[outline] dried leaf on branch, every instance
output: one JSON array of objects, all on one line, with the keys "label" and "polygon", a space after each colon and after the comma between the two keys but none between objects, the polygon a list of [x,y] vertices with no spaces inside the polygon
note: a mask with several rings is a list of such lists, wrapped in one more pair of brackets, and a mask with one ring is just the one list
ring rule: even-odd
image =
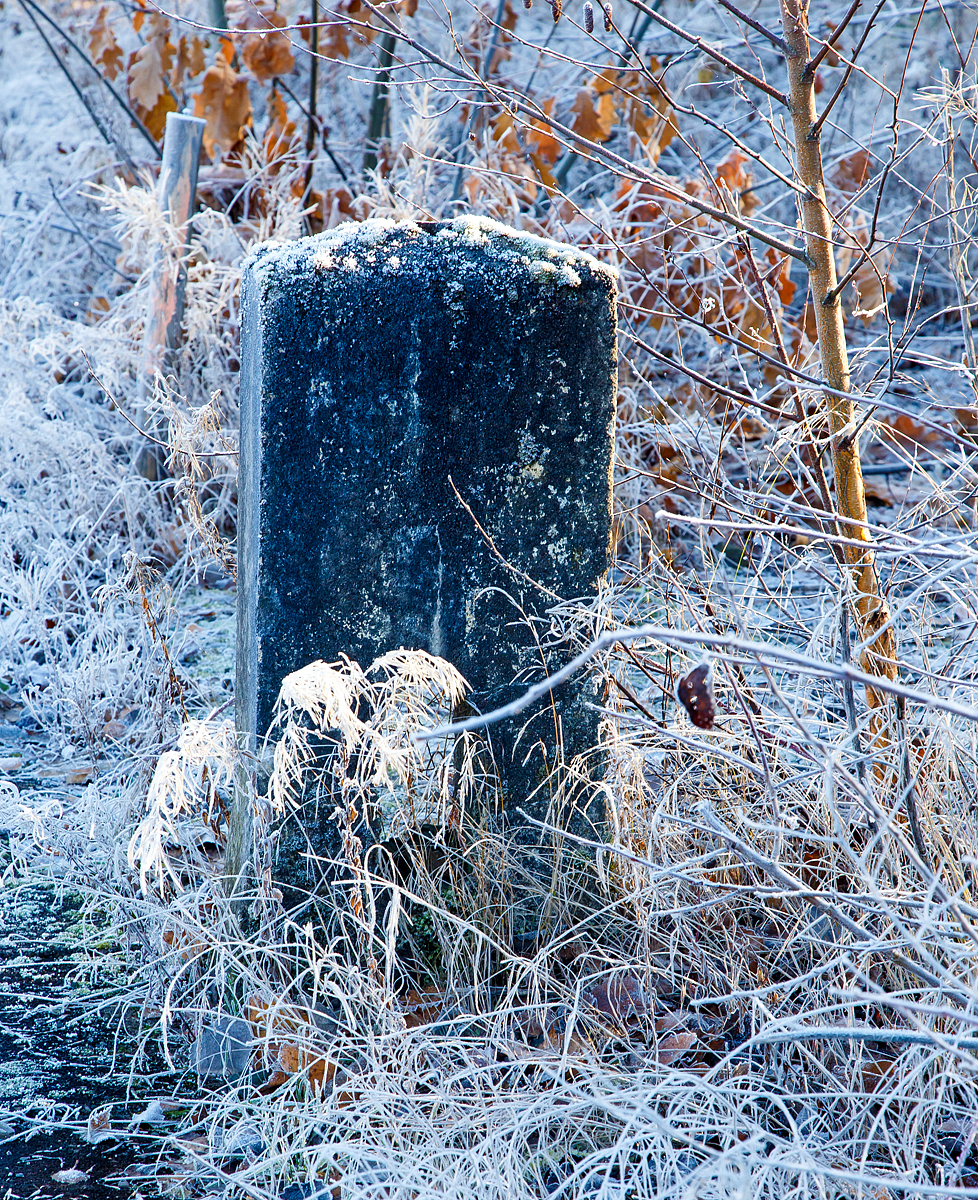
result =
[{"label": "dried leaf on branch", "polygon": [[216,62],[204,72],[201,90],[194,98],[194,115],[205,118],[207,123],[203,138],[205,150],[210,158],[225,157],[242,141],[246,128],[252,124],[252,108],[246,79],[237,74],[223,55],[219,53]]},{"label": "dried leaf on branch", "polygon": [[599,94],[594,85],[596,81],[592,81],[591,85],[580,90],[576,96],[572,111],[576,114],[570,126],[579,135],[592,141],[601,142],[608,140],[616,123],[617,113],[614,98],[607,89]]},{"label": "dried leaf on branch", "polygon": [[226,5],[229,27],[232,31],[241,62],[259,82],[266,83],[275,77],[289,74],[294,70],[295,61],[288,35],[280,31],[287,25],[286,18],[263,0],[228,0]]},{"label": "dried leaf on branch", "polygon": [[92,60],[108,80],[114,80],[122,69],[124,54],[116,39],[108,19],[108,9],[102,5],[89,35],[89,50]]},{"label": "dried leaf on branch", "polygon": [[[350,54],[350,38],[361,45],[370,44],[378,34],[377,28],[372,25],[373,10],[364,5],[360,0],[341,0],[337,4],[329,6],[325,13],[321,13],[318,45],[320,54],[329,59],[347,59]],[[305,28],[300,32],[303,39],[309,42],[309,34]],[[304,25],[308,25],[308,19],[304,17],[299,19]]]},{"label": "dried leaf on branch", "polygon": [[277,89],[273,88],[269,93],[267,103],[268,122],[263,142],[267,164],[271,172],[276,173],[280,170],[283,162],[295,149],[299,143],[295,122],[290,119],[285,101]]},{"label": "dried leaf on branch", "polygon": [[130,58],[128,68],[128,92],[136,112],[154,138],[160,140],[164,133],[167,114],[176,111],[179,106],[173,92],[173,74],[177,51],[170,39],[170,27],[166,17],[154,12],[150,17],[150,37]]},{"label": "dried leaf on branch", "polygon": [[181,36],[178,45],[177,60],[173,75],[173,85],[178,88],[186,78],[194,78],[203,72],[206,66],[203,42],[196,36],[189,37]]},{"label": "dried leaf on branch", "polygon": [[131,56],[129,64],[129,95],[134,104],[146,112],[152,111],[166,88],[168,75],[172,69],[176,49],[169,39],[169,25],[165,18],[153,13],[150,19],[152,32],[146,43]]},{"label": "dried leaf on branch", "polygon": [[[525,123],[516,121],[510,110],[506,109],[495,118],[492,129],[497,149],[502,152],[501,166],[515,176],[522,175],[534,182],[539,181],[546,187],[556,187],[556,182],[550,169],[560,155],[561,145],[546,121],[535,118]],[[543,110],[548,116],[553,112],[556,101],[552,98],[543,104]]]},{"label": "dried leaf on branch", "polygon": [[652,58],[646,71],[621,72],[608,69],[595,78],[595,90],[599,95],[614,94],[616,106],[620,106],[623,123],[633,130],[652,162],[656,162],[662,152],[678,134],[679,130],[673,110],[659,81],[661,74],[658,61]]}]

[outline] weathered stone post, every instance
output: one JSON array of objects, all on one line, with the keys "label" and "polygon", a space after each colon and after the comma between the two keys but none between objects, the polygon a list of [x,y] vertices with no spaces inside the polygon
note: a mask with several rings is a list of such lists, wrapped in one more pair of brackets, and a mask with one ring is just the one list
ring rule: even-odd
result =
[{"label": "weathered stone post", "polygon": [[[246,264],[243,287],[236,722],[244,735],[263,737],[283,676],[314,659],[335,660],[342,651],[364,664],[395,648],[423,649],[450,660],[468,680],[479,712],[505,703],[575,653],[568,643],[548,646],[554,598],[592,598],[610,563],[612,430],[616,386],[615,273],[584,253],[478,218],[434,224],[369,220],[285,245],[259,247]],[[595,743],[594,689],[582,678],[563,686],[540,708],[489,731],[507,808],[523,806],[554,764],[560,739],[567,760]],[[247,843],[247,813],[236,812],[238,854]],[[305,828],[313,846],[329,844],[329,830]],[[511,567],[509,571],[489,547],[473,516]],[[545,787],[530,806],[542,815],[547,806]],[[449,478],[472,512],[459,503]]]}]

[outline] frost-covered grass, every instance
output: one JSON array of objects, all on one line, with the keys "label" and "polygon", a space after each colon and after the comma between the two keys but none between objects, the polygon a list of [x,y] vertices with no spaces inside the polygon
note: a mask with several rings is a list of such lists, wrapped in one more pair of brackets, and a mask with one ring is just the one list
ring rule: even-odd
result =
[{"label": "frost-covered grass", "polygon": [[[750,351],[762,313],[735,247],[718,229],[580,157],[565,164],[563,200],[545,201],[538,167],[494,125],[473,120],[464,196],[474,212],[584,249],[623,270],[617,484],[619,564],[588,621],[595,630],[651,624],[678,632],[607,648],[588,666],[608,682],[603,738],[606,843],[542,836],[538,852],[503,839],[480,737],[420,750],[410,733],[449,718],[460,685],[451,665],[412,655],[379,664],[313,665],[289,679],[263,763],[238,752],[231,722],[239,274],[251,244],[302,232],[302,202],[263,157],[261,119],[236,166],[239,194],[197,219],[188,260],[186,343],[153,397],[172,449],[173,479],[153,485],[134,470],[144,316],[152,257],[171,246],[149,174],[134,176],[93,140],[89,123],[26,23],[7,5],[0,14],[0,671],[5,709],[38,729],[1,789],[7,886],[55,873],[91,900],[93,977],[115,987],[119,1020],[172,1068],[149,1077],[150,1054],[130,1068],[151,1100],[140,1127],[160,1156],[139,1191],[273,1198],[295,1183],[356,1196],[862,1197],[976,1195],[978,754],[973,709],[978,614],[970,394],[948,240],[939,211],[922,233],[914,223],[941,162],[939,105],[969,121],[968,69],[951,104],[937,69],[948,44],[930,10],[901,111],[897,197],[881,214],[907,316],[849,321],[857,387],[874,402],[861,441],[881,571],[899,637],[903,699],[875,715],[845,673],[860,652],[805,453],[818,421],[792,417],[792,389]],[[427,219],[453,210],[461,131],[445,77],[430,73],[396,92],[387,173],[350,187],[357,216]],[[267,869],[277,814],[303,795],[339,811],[340,885],[319,884],[317,925],[289,914]],[[362,141],[367,99],[343,75],[371,75],[369,49],[322,69],[333,150],[349,168]],[[247,1020],[253,1044],[247,1069],[236,1081],[198,1080],[192,1045],[222,1015]],[[260,836],[247,891],[228,902],[223,877],[233,793],[249,795]],[[840,104],[826,160],[844,165],[860,143],[878,147],[868,81]],[[537,7],[507,44],[504,85],[533,90],[551,12]],[[562,22],[545,83],[564,114],[591,77],[572,61],[584,38]],[[696,729],[674,698],[675,683],[707,655],[719,714],[712,731]],[[816,370],[800,300],[783,287],[774,301],[801,370]],[[696,80],[693,59],[676,67],[707,117],[728,121],[729,86]],[[314,171],[328,225],[343,221],[336,168],[321,155]],[[685,183],[705,177],[691,149],[675,139],[656,162]],[[877,71],[914,22],[887,9],[889,40],[871,43],[866,70]],[[856,231],[873,215],[842,174],[833,186]],[[308,741],[308,726],[340,731],[338,753],[323,765]],[[419,26],[446,55],[454,51],[435,10],[422,7]],[[384,848],[361,835],[367,808],[399,839]],[[696,146],[711,172],[727,146],[715,127]],[[794,210],[761,190],[762,217],[791,227]],[[712,37],[709,6],[696,3],[682,18]],[[816,392],[801,378],[801,403],[816,410]],[[973,221],[966,178],[958,219]],[[704,325],[700,312],[722,312],[729,325]],[[87,9],[58,11],[84,29]],[[242,218],[240,192],[262,197]],[[129,1115],[104,1118],[125,1136]],[[485,29],[461,40],[484,50]]]}]

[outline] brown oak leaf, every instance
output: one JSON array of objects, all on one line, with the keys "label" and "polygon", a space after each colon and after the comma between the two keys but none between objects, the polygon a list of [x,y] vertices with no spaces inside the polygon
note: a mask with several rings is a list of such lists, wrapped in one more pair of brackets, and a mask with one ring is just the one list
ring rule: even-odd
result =
[{"label": "brown oak leaf", "polygon": [[198,37],[188,38],[182,35],[178,41],[176,62],[171,79],[172,88],[178,88],[186,77],[193,77],[199,74],[205,69],[206,63],[203,51],[203,44]]},{"label": "brown oak leaf", "polygon": [[247,80],[234,71],[223,55],[219,54],[215,63],[205,71],[200,92],[194,98],[194,115],[204,118],[207,123],[203,137],[206,152],[211,159],[225,155],[243,138],[245,129],[252,123],[252,112]]},{"label": "brown oak leaf", "polygon": [[571,110],[576,114],[572,124],[573,130],[581,136],[593,141],[604,142],[610,137],[617,117],[614,97],[608,91],[598,95],[590,88],[583,88],[578,94]]},{"label": "brown oak leaf", "polygon": [[152,110],[165,89],[165,77],[168,67],[164,57],[165,49],[157,38],[149,41],[133,54],[129,66],[129,94],[132,101],[140,108],[147,111]]},{"label": "brown oak leaf", "polygon": [[640,979],[631,973],[601,978],[583,993],[584,998],[592,1004],[597,1011],[615,1020],[618,1024],[631,1027],[639,1023],[649,1010],[649,1006],[644,987]]},{"label": "brown oak leaf", "polygon": [[294,68],[295,62],[288,35],[280,31],[288,23],[284,16],[263,0],[228,0],[226,7],[229,26],[235,36],[235,40],[242,63],[259,82],[265,83],[277,76],[289,74]]},{"label": "brown oak leaf", "polygon": [[161,120],[165,123],[166,111],[174,111],[176,107],[175,100],[169,108],[165,105],[158,109],[161,99],[167,91],[177,51],[169,39],[170,27],[166,17],[158,13],[150,15],[150,32],[146,43],[131,56],[128,70],[129,94],[139,116],[149,128],[150,118],[154,119],[160,131],[153,135],[158,137],[162,132]]},{"label": "brown oak leaf", "polygon": [[696,1035],[691,1032],[671,1034],[659,1041],[656,1047],[659,1063],[663,1066],[671,1065],[692,1047],[696,1042]]},{"label": "brown oak leaf", "polygon": [[89,36],[89,49],[92,60],[107,79],[114,80],[122,68],[124,55],[108,22],[108,10],[104,5],[99,11]]},{"label": "brown oak leaf", "polygon": [[[561,147],[548,124],[542,120],[533,119],[522,131],[525,144],[530,153],[546,164],[553,164],[560,155]],[[556,100],[552,98],[544,102],[543,110],[549,117],[555,106]]]},{"label": "brown oak leaf", "polygon": [[164,136],[166,122],[166,118],[169,113],[177,111],[178,105],[172,94],[167,90],[162,93],[153,108],[148,111],[140,107],[136,110],[152,136],[158,141]]}]

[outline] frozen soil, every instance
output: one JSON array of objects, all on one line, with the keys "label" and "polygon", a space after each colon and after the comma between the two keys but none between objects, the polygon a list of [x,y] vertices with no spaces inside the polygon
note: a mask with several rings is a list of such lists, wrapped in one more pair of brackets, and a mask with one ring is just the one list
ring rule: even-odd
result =
[{"label": "frozen soil", "polygon": [[[116,1040],[117,1031],[108,1013],[92,1012],[93,999],[87,980],[88,958],[78,947],[84,936],[77,898],[51,887],[10,890],[0,898],[0,1176],[11,1200],[21,1197],[85,1196],[88,1200],[109,1200],[120,1193],[107,1182],[129,1166],[139,1151],[130,1139],[92,1144],[77,1132],[91,1110],[111,1103],[119,1111],[138,1111],[118,1070],[121,1055],[132,1055],[133,1047],[129,1039]],[[80,1182],[59,1182],[54,1176],[67,1169],[81,1171],[88,1178]]]}]

